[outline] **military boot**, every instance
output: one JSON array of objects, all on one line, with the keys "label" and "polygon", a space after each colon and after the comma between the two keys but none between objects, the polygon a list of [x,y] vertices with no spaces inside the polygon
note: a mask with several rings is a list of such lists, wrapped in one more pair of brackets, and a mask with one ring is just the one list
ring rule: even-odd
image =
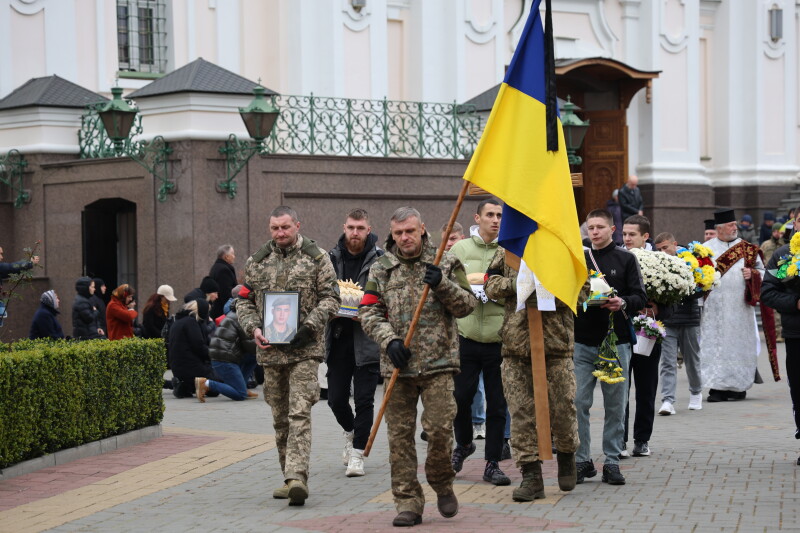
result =
[{"label": "military boot", "polygon": [[528,502],[537,499],[541,499],[545,498],[545,493],[541,465],[541,461],[537,461],[522,465],[522,472],[523,478],[520,487],[514,489],[512,496],[514,501],[523,502]]},{"label": "military boot", "polygon": [[565,491],[570,491],[575,488],[577,480],[577,475],[575,459],[575,453],[557,452],[558,478],[558,482],[560,490]]}]

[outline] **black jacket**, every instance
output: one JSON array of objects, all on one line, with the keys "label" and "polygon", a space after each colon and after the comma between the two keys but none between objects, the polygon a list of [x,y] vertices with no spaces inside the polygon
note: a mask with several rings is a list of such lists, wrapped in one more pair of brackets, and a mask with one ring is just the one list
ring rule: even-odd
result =
[{"label": "black jacket", "polygon": [[64,334],[62,328],[57,319],[58,311],[49,306],[42,303],[35,313],[29,332],[29,339],[49,338],[56,339],[64,339]]},{"label": "black jacket", "polygon": [[216,329],[213,337],[211,337],[209,352],[209,356],[212,361],[222,361],[237,364],[241,364],[242,354],[256,354],[256,346],[254,340],[246,335],[239,322],[235,311],[230,311]]},{"label": "black jacket", "polygon": [[169,342],[169,361],[173,374],[181,380],[186,382],[193,381],[195,377],[211,377],[211,370],[207,337],[204,330],[195,317],[185,310],[181,310],[176,316],[176,320],[170,329]]},{"label": "black jacket", "polygon": [[[98,323],[100,328],[107,332],[106,311],[106,303],[99,294],[96,292],[90,298],[90,302],[98,311]],[[99,287],[96,287],[96,291],[99,291]]]},{"label": "black jacket", "polygon": [[97,332],[100,326],[99,317],[99,312],[90,301],[91,295],[89,291],[89,287],[92,281],[91,278],[83,277],[76,280],[76,290],[77,294],[73,303],[72,312],[73,337],[81,340],[105,338]]},{"label": "black jacket", "polygon": [[800,310],[798,310],[798,302],[800,298],[800,294],[789,289],[786,283],[774,277],[769,271],[778,268],[777,263],[780,258],[789,254],[789,245],[784,245],[776,250],[766,267],[761,289],[761,303],[778,311],[781,315],[782,337],[787,338],[800,338]]},{"label": "black jacket", "polygon": [[[347,357],[353,352],[355,356],[355,365],[360,367],[369,364],[378,364],[380,360],[380,347],[364,333],[360,323],[349,318],[334,318],[329,324],[326,333],[326,362],[330,360],[332,352],[335,358],[340,354]],[[347,252],[343,234],[335,248],[328,252],[338,279],[354,279],[363,289],[366,285],[370,268],[377,258],[383,255],[384,251],[376,246],[377,236],[373,234],[369,234],[362,254],[356,257],[352,256]],[[361,263],[356,275],[349,275],[353,272],[345,266],[345,261],[356,261]]]},{"label": "black jacket", "polygon": [[[629,318],[638,311],[644,308],[647,302],[647,298],[638,263],[634,255],[626,250],[617,247],[613,242],[601,250],[592,250],[592,254],[607,282],[627,304],[625,311]],[[585,313],[580,305],[574,322],[575,334],[575,342],[590,346],[600,346],[608,331],[609,310],[598,307],[588,307]],[[614,328],[618,338],[618,344],[631,343],[629,329],[622,311],[614,312]],[[587,268],[595,270],[588,251],[584,251]]]},{"label": "black jacket", "polygon": [[232,296],[231,291],[237,284],[235,267],[223,260],[218,258],[212,266],[208,276],[215,280],[219,286],[219,297],[211,304],[210,316],[213,320],[224,313],[223,309],[225,302]]},{"label": "black jacket", "polygon": [[164,310],[158,309],[155,306],[142,313],[142,336],[145,338],[161,338],[161,333],[165,323],[166,323],[166,316],[162,316],[160,313]]},{"label": "black jacket", "polygon": [[638,212],[644,208],[643,199],[639,188],[633,189],[628,188],[627,185],[623,185],[618,192],[618,198],[621,210],[622,219],[622,223],[630,216],[638,214]]}]

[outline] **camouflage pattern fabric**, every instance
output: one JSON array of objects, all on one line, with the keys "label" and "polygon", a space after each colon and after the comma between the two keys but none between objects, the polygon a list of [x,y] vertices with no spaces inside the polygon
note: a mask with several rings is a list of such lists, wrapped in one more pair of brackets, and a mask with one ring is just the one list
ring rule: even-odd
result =
[{"label": "camouflage pattern fabric", "polygon": [[257,350],[257,360],[262,366],[283,365],[309,359],[322,360],[325,352],[324,333],[328,320],[338,312],[340,302],[339,291],[335,273],[328,255],[311,240],[298,235],[297,243],[284,250],[280,249],[271,240],[245,263],[245,283],[251,290],[247,298],[236,300],[236,310],[241,324],[246,334],[252,338],[255,328],[263,328],[264,306],[264,292],[299,291],[300,297],[299,324],[309,326],[316,335],[316,341],[300,349],[286,345]]},{"label": "camouflage pattern fabric", "polygon": [[418,466],[415,443],[417,409],[418,401],[421,396],[423,409],[421,423],[428,436],[425,472],[427,481],[438,496],[451,493],[455,473],[452,467],[451,458],[453,443],[453,420],[456,414],[456,405],[453,394],[454,386],[452,373],[438,373],[426,376],[398,378],[386,408],[391,472],[391,485],[397,512],[409,511],[422,515],[425,499],[417,474]]},{"label": "camouflage pattern fabric", "polygon": [[[530,358],[530,340],[528,330],[527,308],[516,313],[516,270],[505,264],[505,250],[499,247],[487,271],[488,278],[484,287],[487,296],[493,300],[505,299],[505,315],[500,334],[503,346],[502,351],[503,357],[517,357]],[[556,312],[542,312],[544,343],[546,358],[572,358],[574,350],[574,315],[567,305],[556,299]],[[589,295],[588,275],[579,295],[578,305],[582,304]],[[533,293],[526,301],[527,305],[537,307],[537,294]]]},{"label": "camouflage pattern fabric", "polygon": [[318,367],[320,362],[311,358],[291,364],[264,367],[265,378],[263,391],[265,400],[271,408],[280,464],[285,480],[296,479],[308,484],[311,441],[311,409],[319,399]]},{"label": "camouflage pattern fabric", "polygon": [[[501,367],[505,393],[511,419],[511,437],[510,441],[517,466],[521,468],[525,464],[531,463],[539,460],[539,451],[536,428],[535,407],[533,388],[532,367],[530,359],[510,357],[505,358]],[[546,367],[551,428],[556,447],[559,451],[569,453],[576,451],[579,443],[577,428],[576,409],[574,402],[576,387],[573,359],[569,358],[546,358]]]},{"label": "camouflage pattern fabric", "polygon": [[263,336],[271,342],[284,342],[288,339],[292,338],[296,332],[293,328],[287,328],[285,332],[280,332],[275,328],[273,323],[270,323],[262,332]]},{"label": "camouflage pattern fabric", "polygon": [[[384,376],[390,376],[394,368],[386,353],[386,347],[394,338],[403,341],[424,288],[423,279],[427,265],[434,261],[436,250],[430,243],[427,234],[423,239],[423,249],[420,257],[410,260],[402,259],[396,255],[396,245],[390,235],[384,248],[388,251],[374,263],[370,269],[364,297],[359,312],[364,332],[381,346],[381,370]],[[459,260],[451,254],[445,254],[439,266],[442,271],[442,280],[438,286],[429,291],[410,349],[412,356],[407,367],[400,371],[400,376],[414,376],[442,372],[453,372],[459,370],[459,351],[456,319],[469,315],[478,303],[467,281],[465,271]]]}]

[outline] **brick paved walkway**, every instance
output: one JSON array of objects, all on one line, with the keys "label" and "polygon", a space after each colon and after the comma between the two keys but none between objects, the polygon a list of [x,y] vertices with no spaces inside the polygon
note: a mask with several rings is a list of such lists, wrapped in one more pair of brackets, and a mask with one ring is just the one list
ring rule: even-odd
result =
[{"label": "brick paved walkway", "polygon": [[[389,488],[388,457],[384,430],[378,436],[363,478],[346,478],[341,463],[342,434],[324,401],[314,407],[310,497],[305,507],[288,507],[285,500],[272,500],[270,492],[281,484],[268,407],[262,401],[236,402],[216,397],[201,405],[194,400],[177,400],[167,393],[163,438],[0,482],[0,532],[113,532],[254,531],[320,531],[333,532],[390,531],[395,512]],[[513,482],[511,487],[494,487],[482,481],[482,440],[457,477],[455,488],[463,508],[455,518],[447,520],[438,515],[431,490],[424,484],[428,501],[422,523],[415,531],[557,531],[578,532],[611,531],[641,532],[800,531],[800,467],[794,465],[800,448],[794,438],[788,391],[785,381],[754,386],[745,401],[705,405],[702,411],[687,411],[688,393],[685,375],[680,375],[676,416],[656,417],[650,457],[625,459],[621,465],[628,482],[624,487],[601,484],[599,475],[567,494],[557,490],[554,461],[543,464],[547,498],[530,504],[514,503],[509,495],[521,477],[511,461],[501,463]],[[599,446],[603,412],[599,396],[592,411],[592,441]],[[771,376],[765,357],[759,361],[762,376]],[[424,461],[424,443],[418,443],[418,456]],[[595,462],[603,462],[598,448],[594,449]]]}]

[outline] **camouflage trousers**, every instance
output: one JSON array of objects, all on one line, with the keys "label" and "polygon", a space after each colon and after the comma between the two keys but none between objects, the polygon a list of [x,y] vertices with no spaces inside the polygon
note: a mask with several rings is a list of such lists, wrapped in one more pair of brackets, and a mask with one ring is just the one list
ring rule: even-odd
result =
[{"label": "camouflage trousers", "polygon": [[285,365],[264,366],[264,398],[271,408],[280,464],[285,480],[296,479],[307,483],[308,479],[311,442],[311,409],[319,399],[320,392],[317,373],[319,361],[310,359]]},{"label": "camouflage trousers", "polygon": [[428,436],[425,472],[428,483],[438,496],[451,493],[455,473],[452,467],[451,458],[453,443],[453,421],[456,414],[453,374],[446,372],[432,375],[413,377],[401,377],[397,379],[386,409],[386,417],[390,457],[392,491],[398,512],[410,511],[422,515],[425,502],[424,494],[417,475],[418,465],[415,442],[417,405],[421,396],[423,409],[421,423]]},{"label": "camouflage trousers", "polygon": [[[511,443],[517,467],[540,460],[536,428],[535,405],[533,391],[532,365],[529,357],[504,357],[502,367],[502,374],[507,403],[511,417]],[[576,452],[579,443],[577,428],[576,410],[574,402],[576,390],[573,360],[569,357],[546,357],[546,368],[551,429],[556,448],[562,452]],[[552,443],[543,443],[545,447]]]}]

